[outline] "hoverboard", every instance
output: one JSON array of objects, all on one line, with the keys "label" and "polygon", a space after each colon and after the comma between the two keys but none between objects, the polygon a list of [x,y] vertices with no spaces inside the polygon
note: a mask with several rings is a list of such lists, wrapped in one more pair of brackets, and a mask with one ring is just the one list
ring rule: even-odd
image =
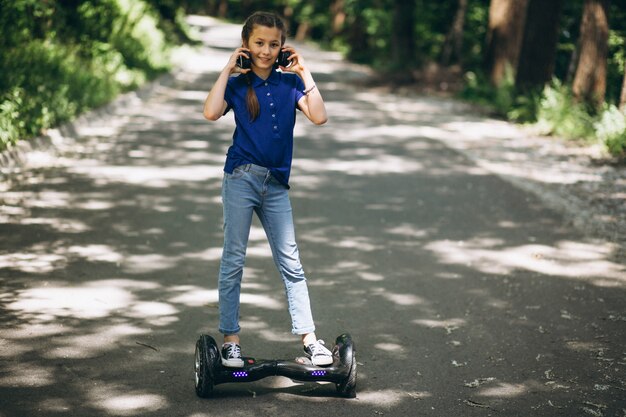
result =
[{"label": "hoverboard", "polygon": [[243,357],[244,366],[240,368],[226,367],[222,365],[218,346],[214,338],[203,333],[197,341],[195,351],[195,389],[198,396],[205,398],[212,396],[214,386],[218,384],[248,382],[256,381],[269,376],[283,376],[297,381],[306,382],[314,381],[335,383],[337,391],[340,395],[349,398],[356,398],[357,364],[355,354],[355,347],[349,334],[343,334],[337,337],[333,352],[333,361],[331,365],[322,367],[313,365],[308,358],[298,358],[307,362],[302,364],[293,360],[259,360],[249,357]]}]

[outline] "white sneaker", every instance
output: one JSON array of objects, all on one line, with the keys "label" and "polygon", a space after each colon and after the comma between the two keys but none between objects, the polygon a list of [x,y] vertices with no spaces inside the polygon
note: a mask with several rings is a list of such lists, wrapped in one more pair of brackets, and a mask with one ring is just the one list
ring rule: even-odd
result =
[{"label": "white sneaker", "polygon": [[231,342],[232,343],[223,343],[221,351],[221,357],[222,365],[226,367],[231,367],[240,368],[244,366],[244,362],[241,355],[241,349],[239,345],[235,343]]},{"label": "white sneaker", "polygon": [[323,340],[319,340],[315,342],[304,347],[304,352],[311,360],[314,366],[322,366],[329,365],[333,363],[333,357],[332,352],[325,347]]}]

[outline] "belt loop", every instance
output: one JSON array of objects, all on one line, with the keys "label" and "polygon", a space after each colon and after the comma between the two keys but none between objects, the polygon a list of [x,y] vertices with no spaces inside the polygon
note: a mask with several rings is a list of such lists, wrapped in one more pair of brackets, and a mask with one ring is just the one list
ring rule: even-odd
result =
[{"label": "belt loop", "polygon": [[251,167],[251,164],[246,164],[244,168],[245,173],[246,172],[249,172]]}]

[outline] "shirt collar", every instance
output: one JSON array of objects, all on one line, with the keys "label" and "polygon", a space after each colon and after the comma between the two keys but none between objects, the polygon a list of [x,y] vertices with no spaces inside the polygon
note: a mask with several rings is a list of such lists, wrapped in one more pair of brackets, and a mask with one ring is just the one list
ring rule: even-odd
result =
[{"label": "shirt collar", "polygon": [[272,70],[268,78],[265,80],[259,77],[254,73],[251,70],[250,73],[252,77],[252,83],[253,87],[257,87],[262,85],[267,82],[268,83],[273,85],[277,85],[279,83],[280,79],[281,73],[275,70]]}]

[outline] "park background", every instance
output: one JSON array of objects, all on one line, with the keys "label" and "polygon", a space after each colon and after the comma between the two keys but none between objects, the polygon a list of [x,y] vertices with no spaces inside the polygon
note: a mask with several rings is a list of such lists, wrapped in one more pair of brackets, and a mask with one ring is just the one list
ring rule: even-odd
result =
[{"label": "park background", "polygon": [[104,105],[122,92],[132,90],[173,68],[177,52],[198,43],[183,16],[190,14],[204,14],[238,22],[257,9],[274,10],[286,19],[293,40],[315,42],[326,48],[340,51],[347,59],[372,66],[377,72],[367,83],[398,91],[413,90],[429,94],[453,95],[485,107],[493,115],[531,126],[540,134],[557,136],[585,146],[599,145],[604,148],[607,162],[623,161],[626,145],[626,81],[623,76],[626,63],[626,1],[622,0],[448,0],[444,1],[362,0],[326,0],[313,2],[301,0],[180,0],[0,0],[0,150],[41,134],[89,109]]},{"label": "park background", "polygon": [[[19,142],[0,153],[0,416],[310,416],[420,415],[623,416],[626,409],[624,291],[626,280],[626,173],[622,151],[611,157],[598,132],[622,132],[619,105],[623,74],[619,3],[595,9],[592,28],[607,39],[606,59],[582,65],[583,47],[577,52],[585,7],[603,5],[597,2],[561,2],[554,61],[549,80],[523,90],[509,58],[489,61],[486,52],[494,42],[501,46],[494,58],[510,51],[508,29],[521,18],[518,2],[469,3],[417,2],[406,16],[401,2],[346,2],[330,12],[330,3],[208,2],[195,3],[0,1],[0,18],[10,37],[3,37],[2,81],[15,80],[1,104],[8,124],[32,132],[15,135]],[[355,401],[336,398],[334,385],[298,384],[283,377],[217,387],[214,399],[198,399],[193,388],[194,343],[202,333],[216,334],[218,298],[215,278],[223,244],[221,193],[224,154],[232,142],[233,114],[209,124],[202,116],[202,102],[240,38],[241,22],[251,10],[273,8],[289,20],[293,43],[306,59],[324,97],[331,120],[325,126],[297,123],[292,196],[299,240],[320,337],[331,343],[333,337],[348,330],[358,346],[358,393]],[[260,223],[252,231],[241,307],[245,326],[245,352],[259,358],[290,358],[302,352],[290,332],[282,287]],[[575,92],[576,74],[583,69],[605,76],[603,100]],[[587,126],[591,136],[535,135],[531,129],[548,133],[551,119],[558,128]],[[410,43],[395,41],[391,32],[407,35],[393,18],[411,16]],[[462,38],[449,36],[454,22],[462,22]],[[28,163],[16,167],[3,165],[13,156]],[[360,33],[367,49],[347,40]],[[533,29],[546,44],[548,29]],[[363,21],[355,35],[353,20]],[[453,45],[463,56],[455,62]],[[507,118],[529,124],[514,126]]]}]

